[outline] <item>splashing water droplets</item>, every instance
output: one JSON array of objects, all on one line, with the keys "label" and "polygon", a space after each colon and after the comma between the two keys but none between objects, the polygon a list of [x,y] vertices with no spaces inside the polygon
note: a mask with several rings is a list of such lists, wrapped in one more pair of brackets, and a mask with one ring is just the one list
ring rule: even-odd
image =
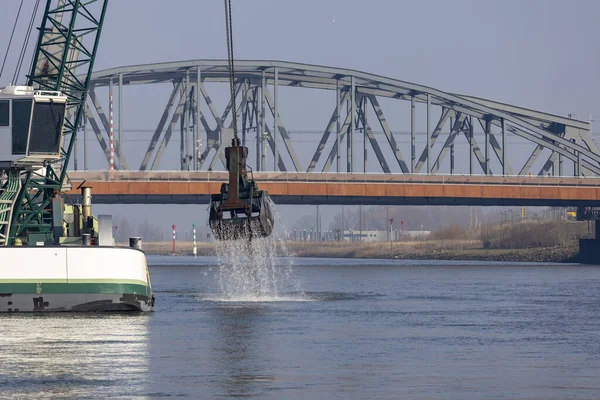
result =
[{"label": "splashing water droplets", "polygon": [[303,292],[300,288],[300,283],[295,277],[291,260],[278,258],[278,254],[287,255],[287,251],[282,241],[275,238],[257,238],[250,241],[242,240],[221,241],[217,243],[216,250],[219,259],[218,274],[218,282],[221,293],[224,297],[221,301],[257,302],[280,301],[301,301],[305,300]]}]

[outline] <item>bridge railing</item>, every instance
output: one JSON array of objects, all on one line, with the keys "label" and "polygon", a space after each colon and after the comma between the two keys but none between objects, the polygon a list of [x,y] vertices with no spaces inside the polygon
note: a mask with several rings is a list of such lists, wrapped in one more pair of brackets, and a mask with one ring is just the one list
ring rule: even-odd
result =
[{"label": "bridge railing", "polygon": [[[326,183],[376,183],[456,185],[500,185],[521,186],[600,187],[600,178],[535,176],[496,176],[474,175],[452,175],[404,174],[346,173],[269,172],[252,173],[257,182],[284,182],[299,183],[303,182]],[[222,171],[131,171],[118,170],[114,171],[69,171],[70,180],[80,182],[84,180],[106,182],[133,181],[214,182],[226,182],[228,178],[227,173]]]}]

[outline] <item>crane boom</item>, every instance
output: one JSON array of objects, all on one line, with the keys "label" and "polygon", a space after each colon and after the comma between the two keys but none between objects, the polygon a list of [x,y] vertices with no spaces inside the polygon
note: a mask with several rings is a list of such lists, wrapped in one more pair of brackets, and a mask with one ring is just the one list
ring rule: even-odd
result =
[{"label": "crane boom", "polygon": [[[24,103],[34,111],[21,110],[20,116],[33,116],[32,122],[12,127],[11,147],[4,159],[0,159],[0,182],[4,182],[0,188],[0,245],[14,245],[18,239],[29,244],[43,242],[58,245],[63,234],[63,204],[61,193],[66,180],[67,168],[74,148],[79,122],[82,116],[106,11],[108,0],[47,0],[27,85],[8,88],[3,94],[9,100],[3,100],[4,114],[8,113],[6,105]],[[267,236],[271,234],[274,220],[268,193],[258,189],[256,182],[248,177],[246,161],[248,150],[237,136],[237,119],[235,113],[235,82],[232,29],[231,0],[225,0],[227,44],[232,102],[234,113],[231,125],[234,133],[232,143],[225,150],[230,181],[222,185],[220,193],[212,196],[209,222],[215,236],[221,240]],[[42,142],[47,145],[44,152],[36,151]]]},{"label": "crane boom", "polygon": [[56,244],[62,233],[62,222],[58,228],[55,221],[61,221],[62,211],[57,209],[58,205],[53,202],[59,195],[66,178],[67,169],[74,146],[78,127],[82,116],[106,11],[108,0],[47,0],[43,16],[30,73],[28,75],[28,85],[39,91],[59,91],[67,97],[66,114],[64,121],[60,154],[57,159],[46,162],[40,172],[30,168],[21,170],[21,189],[15,201],[7,244],[14,244],[16,238],[31,235],[49,235]]}]

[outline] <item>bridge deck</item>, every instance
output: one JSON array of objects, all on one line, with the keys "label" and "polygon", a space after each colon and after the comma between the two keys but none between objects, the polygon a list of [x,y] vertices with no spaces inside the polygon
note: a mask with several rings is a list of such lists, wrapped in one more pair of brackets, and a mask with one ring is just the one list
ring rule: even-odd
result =
[{"label": "bridge deck", "polygon": [[[262,190],[267,190],[277,204],[342,204],[385,205],[524,205],[547,206],[600,206],[600,178],[476,176],[444,175],[302,173],[255,173],[254,177]],[[76,189],[83,181],[92,188],[94,202],[102,204],[208,204],[210,194],[219,192],[221,183],[226,181],[227,175],[223,172],[159,172],[113,171],[109,172],[73,172],[69,174],[73,188],[67,192],[71,197],[77,197],[79,193]]]}]

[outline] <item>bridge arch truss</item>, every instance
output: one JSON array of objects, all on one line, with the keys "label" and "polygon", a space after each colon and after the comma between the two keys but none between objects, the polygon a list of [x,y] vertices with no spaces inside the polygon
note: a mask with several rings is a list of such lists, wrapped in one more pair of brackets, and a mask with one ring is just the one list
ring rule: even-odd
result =
[{"label": "bridge arch truss", "polygon": [[[435,174],[448,167],[443,161],[449,159],[449,173],[500,175],[565,175],[564,162],[568,165],[569,176],[600,176],[600,149],[593,139],[588,122],[474,97],[455,94],[416,84],[353,70],[277,61],[255,61],[237,60],[236,67],[237,110],[243,142],[253,147],[253,167],[255,171],[367,172],[367,153],[373,154],[379,169],[372,172],[428,173]],[[95,72],[92,77],[86,117],[106,158],[110,158],[109,132],[112,122],[104,109],[97,93],[97,88],[117,86],[119,108],[122,103],[122,89],[129,85],[172,84],[172,90],[159,121],[148,143],[139,167],[129,166],[118,135],[113,142],[119,169],[156,170],[175,133],[179,129],[180,164],[181,170],[212,170],[224,166],[224,147],[230,143],[233,132],[230,103],[222,110],[217,110],[206,83],[223,83],[223,91],[228,81],[227,60],[195,60],[121,67]],[[301,164],[293,137],[282,121],[278,93],[280,87],[298,87],[335,92],[335,100],[331,106],[330,116],[308,163]],[[381,104],[384,98],[409,103],[409,129],[405,132],[394,131]],[[511,154],[522,150],[508,140],[512,135],[532,145],[518,163]],[[455,146],[461,146],[464,156],[462,169],[455,168]],[[426,126],[425,143],[417,144],[417,126]],[[425,108],[425,121],[418,120],[416,107]],[[261,140],[248,140],[250,133]],[[203,143],[199,152],[198,143]]]}]

